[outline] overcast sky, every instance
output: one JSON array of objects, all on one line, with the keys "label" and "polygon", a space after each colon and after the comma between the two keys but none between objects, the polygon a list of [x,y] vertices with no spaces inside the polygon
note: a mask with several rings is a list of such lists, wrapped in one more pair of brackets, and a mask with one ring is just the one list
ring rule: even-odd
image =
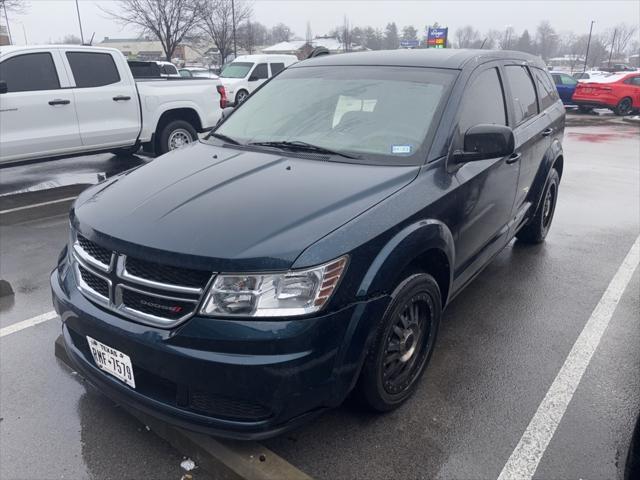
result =
[{"label": "overcast sky", "polygon": [[[388,22],[395,21],[400,28],[405,25],[414,25],[421,32],[425,25],[437,22],[454,30],[462,25],[471,24],[478,29],[484,31],[490,28],[503,29],[509,24],[519,32],[525,29],[532,31],[541,20],[548,19],[557,31],[573,31],[577,33],[588,33],[590,20],[595,20],[594,33],[601,32],[619,22],[640,23],[640,0],[634,0],[452,0],[441,1],[363,0],[343,1],[333,0],[253,0],[253,19],[269,26],[282,22],[288,24],[299,37],[304,38],[308,20],[314,35],[322,35],[335,26],[342,24],[345,14],[352,25],[370,25],[383,28]],[[25,15],[10,15],[10,24],[15,44],[25,44],[25,35],[29,44],[42,43],[58,40],[68,34],[79,34],[74,0],[28,0],[30,7]],[[117,9],[117,2],[106,0],[79,0],[85,37],[89,37],[95,32],[96,43],[104,37],[136,37],[135,29],[121,27],[103,13],[100,8]]]}]

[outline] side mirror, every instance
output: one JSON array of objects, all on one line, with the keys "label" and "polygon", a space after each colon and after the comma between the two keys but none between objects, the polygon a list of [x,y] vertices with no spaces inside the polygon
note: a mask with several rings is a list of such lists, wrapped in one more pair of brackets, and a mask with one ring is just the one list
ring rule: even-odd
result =
[{"label": "side mirror", "polygon": [[0,81],[0,94],[3,94],[8,93],[8,87],[6,82],[4,81]]},{"label": "side mirror", "polygon": [[511,128],[506,126],[493,124],[480,124],[472,127],[464,134],[464,151],[457,150],[453,152],[453,159],[455,163],[461,163],[508,156],[514,152],[515,146],[514,134]]},{"label": "side mirror", "polygon": [[220,124],[234,111],[235,107],[227,107],[223,109],[222,110],[221,115],[219,119],[218,120],[217,124]]}]

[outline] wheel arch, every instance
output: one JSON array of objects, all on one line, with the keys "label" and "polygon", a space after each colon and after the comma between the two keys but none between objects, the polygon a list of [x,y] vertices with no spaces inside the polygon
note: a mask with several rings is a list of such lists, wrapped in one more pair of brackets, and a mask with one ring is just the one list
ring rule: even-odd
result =
[{"label": "wheel arch", "polygon": [[156,128],[156,138],[165,126],[172,121],[177,120],[184,120],[190,123],[196,130],[198,132],[202,132],[202,122],[199,114],[195,109],[188,107],[183,107],[179,108],[175,108],[164,111],[158,120]]}]

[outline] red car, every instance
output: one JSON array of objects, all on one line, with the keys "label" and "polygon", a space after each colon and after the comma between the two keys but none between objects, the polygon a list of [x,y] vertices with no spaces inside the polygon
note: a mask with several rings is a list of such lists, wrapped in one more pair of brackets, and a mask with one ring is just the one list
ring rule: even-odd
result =
[{"label": "red car", "polygon": [[617,115],[628,115],[634,110],[640,109],[640,72],[632,72],[634,73],[619,74],[604,78],[596,82],[579,82],[572,97],[572,103],[578,105],[582,110],[596,107],[612,109]]}]

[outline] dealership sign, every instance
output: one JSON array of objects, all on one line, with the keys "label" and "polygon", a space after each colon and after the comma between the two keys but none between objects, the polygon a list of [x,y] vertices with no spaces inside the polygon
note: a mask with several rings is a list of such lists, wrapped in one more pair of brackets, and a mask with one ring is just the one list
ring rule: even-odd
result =
[{"label": "dealership sign", "polygon": [[427,31],[427,35],[426,44],[428,48],[445,48],[447,43],[448,28],[435,28],[429,27]]},{"label": "dealership sign", "polygon": [[400,43],[400,47],[403,48],[415,48],[419,46],[420,42],[419,40],[401,40]]}]

